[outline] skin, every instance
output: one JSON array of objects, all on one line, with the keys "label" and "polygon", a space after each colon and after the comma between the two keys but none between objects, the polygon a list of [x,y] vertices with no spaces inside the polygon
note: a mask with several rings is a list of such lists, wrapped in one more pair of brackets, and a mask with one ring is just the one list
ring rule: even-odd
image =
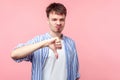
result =
[{"label": "skin", "polygon": [[60,37],[61,35],[62,30],[63,31],[65,24],[65,15],[64,14],[62,15],[54,13],[56,12],[51,12],[49,15],[48,19],[48,23],[50,28],[50,32],[53,36],[57,36]]}]

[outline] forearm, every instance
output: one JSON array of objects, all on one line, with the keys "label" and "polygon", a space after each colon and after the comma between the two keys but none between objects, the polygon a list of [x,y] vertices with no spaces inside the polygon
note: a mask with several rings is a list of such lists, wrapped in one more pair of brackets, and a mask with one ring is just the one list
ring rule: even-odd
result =
[{"label": "forearm", "polygon": [[20,48],[15,49],[11,54],[11,56],[13,59],[17,59],[25,57],[31,54],[36,50],[41,48],[47,46],[47,41],[45,41],[47,40],[43,41],[33,44],[25,46],[24,46]]}]

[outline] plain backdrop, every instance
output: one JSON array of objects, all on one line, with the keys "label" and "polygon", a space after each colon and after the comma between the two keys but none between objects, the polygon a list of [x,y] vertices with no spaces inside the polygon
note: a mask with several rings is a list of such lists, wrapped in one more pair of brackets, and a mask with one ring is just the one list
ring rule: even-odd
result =
[{"label": "plain backdrop", "polygon": [[64,4],[68,10],[68,14],[67,15],[65,28],[63,32],[66,35],[71,37],[76,43],[76,45],[78,53],[80,65],[80,69],[81,79],[79,80],[120,80],[120,27],[120,1],[118,0],[0,0],[0,80],[30,80],[31,78],[31,63],[29,62],[16,63],[10,58],[10,54],[11,52],[17,44],[26,42],[27,41],[33,38],[34,36],[43,34],[49,31],[49,27],[47,23],[47,20],[45,10],[48,5],[52,2],[60,2]]}]

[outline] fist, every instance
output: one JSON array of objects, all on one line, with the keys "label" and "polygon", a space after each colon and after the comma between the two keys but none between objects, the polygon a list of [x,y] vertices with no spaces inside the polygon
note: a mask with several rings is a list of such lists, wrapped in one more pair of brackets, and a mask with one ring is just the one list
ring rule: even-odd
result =
[{"label": "fist", "polygon": [[56,38],[55,45],[56,49],[62,49],[62,47],[61,40],[58,38]]}]

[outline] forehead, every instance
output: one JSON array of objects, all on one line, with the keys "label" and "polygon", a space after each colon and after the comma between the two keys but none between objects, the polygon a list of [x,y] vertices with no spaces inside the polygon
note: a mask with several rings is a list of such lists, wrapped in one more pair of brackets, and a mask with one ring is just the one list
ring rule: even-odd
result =
[{"label": "forehead", "polygon": [[49,18],[65,18],[65,15],[63,14],[59,14],[55,12],[50,12],[49,14]]}]

